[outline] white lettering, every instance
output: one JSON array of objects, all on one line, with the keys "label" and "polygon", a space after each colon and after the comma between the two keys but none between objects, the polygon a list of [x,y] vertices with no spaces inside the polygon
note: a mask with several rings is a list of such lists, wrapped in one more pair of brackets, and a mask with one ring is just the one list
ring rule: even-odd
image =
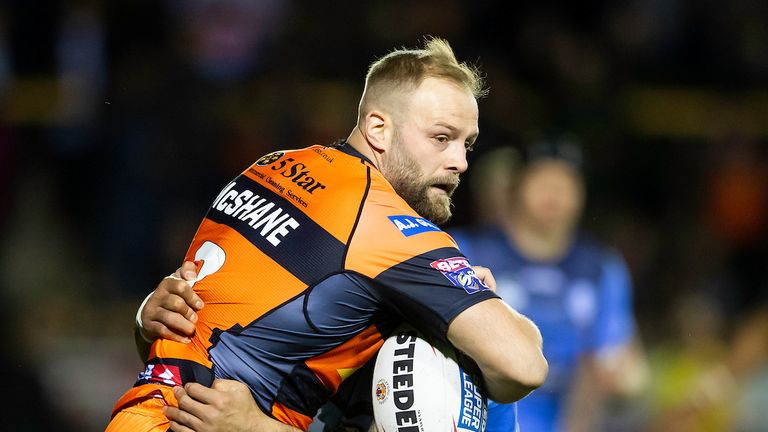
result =
[{"label": "white lettering", "polygon": [[294,219],[290,214],[266,199],[261,197],[250,190],[239,191],[235,189],[236,183],[231,181],[214,201],[212,208],[238,219],[246,223],[274,246],[279,245],[285,236],[300,226],[299,222]]},{"label": "white lettering", "polygon": [[264,203],[267,200],[263,198],[259,199],[261,197],[258,195],[254,195],[252,198],[236,211],[232,215],[233,217],[237,217],[242,221],[245,215],[252,211],[257,207]]},{"label": "white lettering", "polygon": [[290,218],[274,230],[271,234],[266,237],[267,241],[276,246],[282,241],[278,236],[283,237],[289,233],[288,229],[294,230],[300,225],[299,222],[292,218]]},{"label": "white lettering", "polygon": [[224,210],[224,213],[230,215],[239,208],[243,205],[243,201],[251,197],[254,193],[249,190],[246,190],[237,195],[233,203]]},{"label": "white lettering", "polygon": [[219,202],[222,198],[223,196],[229,192],[229,190],[233,188],[235,184],[235,182],[230,182],[220,193],[213,202],[212,207],[216,208]]},{"label": "white lettering", "polygon": [[253,227],[256,222],[262,217],[271,209],[276,205],[272,202],[268,202],[242,218],[243,222],[250,219],[249,225]]}]

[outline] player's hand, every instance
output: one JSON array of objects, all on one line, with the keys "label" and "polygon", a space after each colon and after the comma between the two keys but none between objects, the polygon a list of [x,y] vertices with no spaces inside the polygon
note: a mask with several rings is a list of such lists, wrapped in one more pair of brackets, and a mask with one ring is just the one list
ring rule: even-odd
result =
[{"label": "player's hand", "polygon": [[195,263],[187,261],[173,274],[163,279],[149,298],[140,313],[141,323],[140,331],[146,340],[154,340],[158,338],[163,338],[185,343],[190,343],[190,337],[194,334],[197,317],[196,311],[200,310],[203,306],[203,302],[187,282],[194,280],[197,276]]},{"label": "player's hand", "polygon": [[496,292],[496,282],[494,278],[490,269],[486,267],[478,266],[472,266],[472,268],[479,279],[489,287],[492,291]]},{"label": "player's hand", "polygon": [[173,391],[178,401],[178,408],[168,406],[163,409],[171,424],[171,429],[175,432],[232,432],[249,431],[272,432],[295,431],[299,430],[279,422],[269,417],[260,410],[247,386],[237,381],[216,379],[211,388],[195,383],[189,383],[182,387],[175,387]]}]

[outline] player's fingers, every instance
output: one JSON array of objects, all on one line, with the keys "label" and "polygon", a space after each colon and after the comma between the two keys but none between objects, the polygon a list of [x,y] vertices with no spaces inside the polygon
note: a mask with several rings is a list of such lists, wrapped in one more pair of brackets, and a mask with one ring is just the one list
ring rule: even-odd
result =
[{"label": "player's fingers", "polygon": [[190,261],[185,261],[182,265],[180,269],[179,268],[180,275],[184,280],[190,281],[194,280],[197,276],[197,268],[194,262]]},{"label": "player's fingers", "polygon": [[491,290],[496,291],[496,282],[494,277],[491,271],[487,267],[477,266],[472,266],[473,270],[474,270],[477,277],[488,286]]},{"label": "player's fingers", "polygon": [[163,324],[155,321],[145,323],[143,328],[145,335],[149,339],[154,339],[161,338],[187,344],[191,342],[190,338],[182,334],[180,334],[170,329]]},{"label": "player's fingers", "polygon": [[170,421],[170,430],[174,432],[195,432],[194,430],[180,424],[175,421]]},{"label": "player's fingers", "polygon": [[170,421],[170,429],[175,432],[187,432],[194,431],[193,425],[200,420],[190,414],[172,406],[167,406],[162,409],[164,414]]},{"label": "player's fingers", "polygon": [[171,421],[180,423],[185,424],[185,417],[190,414],[186,414],[178,408],[171,406],[164,406],[163,409],[163,414]]},{"label": "player's fingers", "polygon": [[183,297],[173,294],[164,298],[160,305],[164,310],[172,313],[176,313],[184,317],[192,323],[197,322],[197,315],[192,308]]},{"label": "player's fingers", "polygon": [[169,280],[170,276],[166,278],[165,284],[165,288],[171,295],[164,301],[169,302],[169,309],[177,310],[185,305],[196,310],[200,310],[204,305],[200,297],[196,294],[191,286],[185,281],[179,279]]},{"label": "player's fingers", "polygon": [[222,397],[221,390],[206,387],[197,383],[188,383],[183,387],[187,394],[187,395],[200,403],[208,405],[214,405]]},{"label": "player's fingers", "polygon": [[182,336],[191,337],[195,332],[195,324],[188,317],[180,313],[167,310],[159,310],[155,320],[166,327],[173,332],[177,333]]},{"label": "player's fingers", "polygon": [[186,425],[196,429],[196,423],[207,420],[206,409],[206,404],[188,392],[189,383],[183,387],[177,386],[173,388],[174,395],[176,396],[178,403],[178,409],[183,412],[179,414],[179,420]]},{"label": "player's fingers", "polygon": [[188,284],[185,284],[185,287],[180,287],[181,289],[179,295],[189,307],[195,310],[200,310],[204,306],[202,301],[200,298]]}]

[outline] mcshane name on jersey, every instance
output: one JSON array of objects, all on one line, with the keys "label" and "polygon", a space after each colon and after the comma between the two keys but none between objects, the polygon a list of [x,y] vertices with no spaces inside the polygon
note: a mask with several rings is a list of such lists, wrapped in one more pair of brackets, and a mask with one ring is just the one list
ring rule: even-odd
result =
[{"label": "mcshane name on jersey", "polygon": [[233,181],[226,186],[218,196],[212,205],[212,209],[233,217],[245,222],[261,236],[274,246],[278,246],[283,238],[300,226],[300,223],[275,204],[247,189],[239,190],[234,188],[238,185]]},{"label": "mcshane name on jersey", "polygon": [[418,432],[423,429],[420,426],[421,420],[416,410],[411,409],[414,403],[413,376],[413,361],[417,336],[414,331],[407,331],[399,333],[396,337],[396,343],[403,348],[397,348],[394,352],[393,371],[393,393],[394,403],[397,410],[395,414],[396,423],[398,426],[397,432]]}]

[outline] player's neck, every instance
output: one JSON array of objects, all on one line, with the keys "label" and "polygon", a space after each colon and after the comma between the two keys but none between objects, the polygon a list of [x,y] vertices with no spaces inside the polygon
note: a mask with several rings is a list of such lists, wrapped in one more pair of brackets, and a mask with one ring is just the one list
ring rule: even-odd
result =
[{"label": "player's neck", "polygon": [[380,163],[381,155],[374,150],[368,143],[365,138],[357,127],[355,127],[347,139],[347,143],[364,156],[378,169],[380,170]]},{"label": "player's neck", "polygon": [[567,252],[572,241],[572,236],[570,230],[563,230],[539,229],[533,224],[521,217],[517,217],[508,222],[505,228],[510,240],[521,255],[529,259],[539,261],[554,261],[563,257]]}]

